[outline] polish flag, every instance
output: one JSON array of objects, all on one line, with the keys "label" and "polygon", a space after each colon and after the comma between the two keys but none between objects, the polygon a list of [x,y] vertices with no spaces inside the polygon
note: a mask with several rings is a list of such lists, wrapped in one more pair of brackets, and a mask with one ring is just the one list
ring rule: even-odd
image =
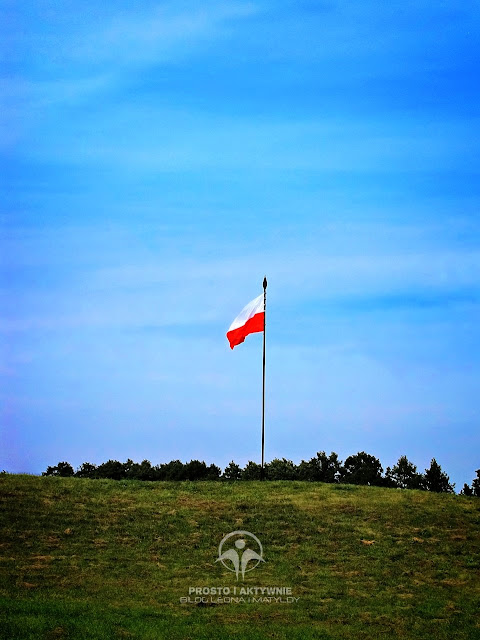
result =
[{"label": "polish flag", "polygon": [[226,335],[232,349],[245,340],[246,336],[252,333],[264,331],[264,322],[265,318],[264,303],[264,294],[262,294],[246,305],[232,323]]}]

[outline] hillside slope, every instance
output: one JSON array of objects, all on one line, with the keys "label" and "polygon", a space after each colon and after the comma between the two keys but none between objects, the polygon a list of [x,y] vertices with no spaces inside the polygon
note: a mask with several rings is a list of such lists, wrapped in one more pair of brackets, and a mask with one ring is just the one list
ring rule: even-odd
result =
[{"label": "hillside slope", "polygon": [[[145,639],[208,638],[213,639],[300,638],[347,639],[357,638],[480,639],[480,499],[459,496],[346,485],[332,485],[295,482],[193,483],[159,483],[0,475],[0,551],[0,636],[9,639],[93,639],[132,638]],[[232,560],[217,561],[219,543],[228,533],[239,530],[253,533],[263,545],[263,562],[253,559],[237,581]],[[250,548],[258,543],[245,533],[229,537],[222,550],[243,537]],[[242,541],[230,553],[243,555]],[[264,588],[278,588],[274,596]]]}]

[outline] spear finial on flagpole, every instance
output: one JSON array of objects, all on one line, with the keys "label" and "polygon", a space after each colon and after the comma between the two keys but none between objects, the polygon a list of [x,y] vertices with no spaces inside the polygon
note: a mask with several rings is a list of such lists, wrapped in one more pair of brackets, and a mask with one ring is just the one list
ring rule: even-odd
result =
[{"label": "spear finial on flagpole", "polygon": [[267,279],[265,275],[263,282],[264,296],[264,316],[263,339],[263,380],[262,403],[262,439],[261,446],[262,444],[261,461],[261,480],[264,480],[265,476],[264,469],[264,439],[265,417],[265,352],[266,338],[265,340],[266,332],[266,301]]}]

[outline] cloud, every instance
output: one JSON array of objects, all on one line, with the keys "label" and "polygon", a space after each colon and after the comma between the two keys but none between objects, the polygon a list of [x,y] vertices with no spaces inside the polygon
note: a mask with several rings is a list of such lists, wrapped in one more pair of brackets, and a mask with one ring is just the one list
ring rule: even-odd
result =
[{"label": "cloud", "polygon": [[[207,336],[212,328],[229,324],[241,306],[257,295],[264,272],[270,277],[269,300],[274,307],[296,317],[304,306],[319,306],[338,314],[406,308],[419,309],[476,304],[479,296],[480,253],[476,248],[427,246],[421,232],[392,227],[378,230],[373,240],[367,228],[362,233],[357,226],[342,226],[337,223],[330,232],[327,226],[310,237],[289,238],[288,234],[260,252],[232,239],[214,253],[216,240],[204,233],[186,256],[162,226],[152,235],[160,237],[158,250],[149,250],[130,233],[106,229],[101,225],[39,231],[28,234],[12,231],[5,245],[11,276],[4,283],[5,313],[1,325],[3,331],[13,332],[40,329],[109,328],[202,327]],[[7,302],[16,299],[15,306]]]},{"label": "cloud", "polygon": [[259,10],[253,2],[220,1],[200,4],[192,1],[185,0],[178,2],[146,2],[136,6],[134,10],[118,5],[100,8],[94,4],[84,7],[82,19],[78,20],[78,7],[70,14],[67,8],[58,12],[52,11],[42,16],[43,20],[40,26],[33,17],[24,27],[28,34],[28,48],[39,57],[31,68],[31,72],[48,74],[49,69],[64,70],[61,75],[101,70],[101,74],[123,73],[143,65],[160,64],[188,57],[199,48],[224,36],[234,23],[252,16]]},{"label": "cloud", "polygon": [[73,43],[71,56],[85,62],[86,58],[96,64],[123,64],[128,65],[164,62],[191,54],[191,50],[207,40],[217,37],[229,22],[248,17],[256,13],[257,7],[252,2],[220,2],[200,5],[194,2],[173,2],[164,4],[142,14],[138,10],[131,14],[118,14],[106,25],[85,36],[81,42]]},{"label": "cloud", "polygon": [[66,8],[60,12],[50,11],[36,23],[34,13],[21,29],[18,25],[13,27],[12,45],[6,58],[15,70],[19,59],[24,61],[21,77],[11,72],[9,79],[2,79],[2,94],[17,100],[16,109],[24,103],[25,115],[54,106],[81,104],[99,94],[116,90],[123,75],[134,74],[144,66],[164,64],[189,58],[200,48],[227,36],[235,23],[257,13],[258,7],[252,2],[222,1],[200,5],[194,2],[146,3],[132,11],[116,5],[112,11],[87,6],[83,8],[82,20],[78,20],[77,7],[71,15]]},{"label": "cloud", "polygon": [[183,171],[216,170],[221,174],[230,169],[273,171],[309,171],[365,174],[373,171],[385,175],[401,172],[462,170],[477,171],[471,160],[478,144],[469,137],[469,132],[479,124],[476,118],[461,122],[424,119],[420,114],[413,118],[404,117],[393,120],[379,118],[349,119],[326,117],[322,119],[287,120],[282,117],[247,119],[238,114],[227,117],[153,105],[133,106],[124,103],[113,108],[108,107],[101,112],[83,113],[81,121],[68,121],[61,133],[56,129],[53,117],[44,127],[32,135],[32,143],[22,151],[32,161],[62,158],[65,163],[87,167],[103,166],[136,174],[146,171],[168,173]]}]

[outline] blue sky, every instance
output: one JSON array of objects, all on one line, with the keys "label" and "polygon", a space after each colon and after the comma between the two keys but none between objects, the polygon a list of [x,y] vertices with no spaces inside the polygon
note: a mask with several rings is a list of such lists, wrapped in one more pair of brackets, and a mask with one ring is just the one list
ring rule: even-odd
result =
[{"label": "blue sky", "polygon": [[325,449],[344,457],[365,449],[391,467],[403,453],[423,471],[434,456],[460,490],[480,466],[479,404],[480,392],[480,113],[480,8],[477,2],[268,2],[83,2],[3,2],[1,68],[1,275],[0,366],[1,430],[0,469],[37,474],[60,460],[101,463],[109,458],[160,461],[198,458],[224,466],[232,459],[241,464],[260,458],[262,337],[254,334],[232,352],[224,334],[241,307],[260,294],[264,274],[268,276],[266,458],[285,457],[297,462]]}]

